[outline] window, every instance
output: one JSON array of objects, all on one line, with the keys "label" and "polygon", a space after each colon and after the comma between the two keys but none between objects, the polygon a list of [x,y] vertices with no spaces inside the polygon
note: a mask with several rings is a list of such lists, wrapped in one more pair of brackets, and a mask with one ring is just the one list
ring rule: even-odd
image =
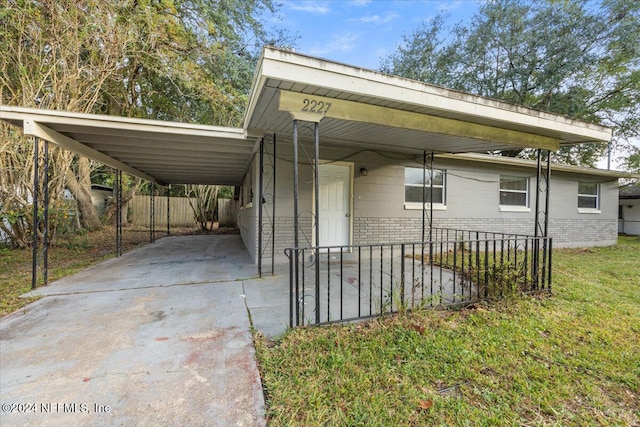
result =
[{"label": "window", "polygon": [[[434,207],[444,208],[445,204],[445,193],[446,171],[440,170],[433,170],[433,194],[431,194],[432,179],[431,178],[431,170],[427,170],[423,172],[422,168],[413,168],[405,167],[405,208],[414,209],[422,209],[423,193],[423,186],[425,189],[425,199],[426,203],[433,203]],[[426,179],[423,183],[423,173]]]},{"label": "window", "polygon": [[578,208],[579,212],[595,212],[599,210],[600,206],[599,201],[599,197],[600,191],[599,184],[595,183],[578,183]]},{"label": "window", "polygon": [[508,176],[500,175],[500,193],[499,200],[500,206],[523,208],[528,208],[529,204],[529,178],[526,178],[514,176]]},{"label": "window", "polygon": [[243,183],[241,195],[241,201],[240,205],[244,207],[251,207],[252,205],[254,193],[253,192],[253,174],[252,165],[249,169],[247,173],[244,178]]}]

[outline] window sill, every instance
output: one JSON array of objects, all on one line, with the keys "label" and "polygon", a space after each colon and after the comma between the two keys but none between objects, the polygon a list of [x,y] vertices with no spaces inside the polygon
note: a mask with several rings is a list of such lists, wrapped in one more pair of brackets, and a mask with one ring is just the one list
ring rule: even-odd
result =
[{"label": "window sill", "polygon": [[[407,210],[421,210],[423,209],[423,205],[422,203],[418,203],[408,202],[409,203],[404,203],[404,209]],[[447,210],[447,209],[446,205],[440,204],[434,204],[433,206],[433,210],[437,210],[442,211]],[[425,209],[431,209],[431,207],[429,203],[425,203],[424,206]]]},{"label": "window sill", "polygon": [[523,206],[514,206],[503,205],[499,206],[499,211],[502,212],[520,212],[522,213],[531,212],[531,208]]},{"label": "window sill", "polygon": [[578,213],[583,214],[601,214],[601,210],[600,209],[586,208],[578,208]]}]

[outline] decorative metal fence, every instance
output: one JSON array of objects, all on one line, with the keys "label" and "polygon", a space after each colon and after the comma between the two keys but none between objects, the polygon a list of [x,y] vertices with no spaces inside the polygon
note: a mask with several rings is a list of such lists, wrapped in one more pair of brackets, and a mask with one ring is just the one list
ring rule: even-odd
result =
[{"label": "decorative metal fence", "polygon": [[551,287],[552,238],[500,233],[447,229],[433,229],[430,242],[388,243],[326,247],[289,248],[284,251],[289,259],[290,295],[290,326],[316,325],[357,320],[405,310],[420,308],[464,304],[483,299],[498,298],[518,293],[549,291]]}]

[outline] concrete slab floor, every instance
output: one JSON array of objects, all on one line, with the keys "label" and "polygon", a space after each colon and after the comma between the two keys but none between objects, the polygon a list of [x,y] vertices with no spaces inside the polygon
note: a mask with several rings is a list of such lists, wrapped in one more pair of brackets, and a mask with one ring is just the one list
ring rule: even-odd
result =
[{"label": "concrete slab floor", "polygon": [[22,425],[53,426],[84,425],[147,425],[258,426],[266,424],[264,401],[245,302],[243,284],[239,279],[255,276],[256,269],[243,249],[239,236],[189,236],[164,239],[38,290],[45,297],[19,311],[0,320],[0,400],[3,404],[0,419],[1,426]]}]

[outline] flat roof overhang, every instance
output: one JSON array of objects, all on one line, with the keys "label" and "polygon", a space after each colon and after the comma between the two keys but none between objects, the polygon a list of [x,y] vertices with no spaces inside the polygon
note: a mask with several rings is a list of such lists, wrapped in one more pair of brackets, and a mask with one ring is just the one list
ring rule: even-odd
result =
[{"label": "flat roof overhang", "polygon": [[159,184],[207,184],[240,185],[256,148],[257,139],[269,133],[277,133],[279,141],[292,140],[293,119],[320,122],[320,146],[350,147],[400,152],[417,152],[456,153],[537,148],[554,151],[563,145],[610,141],[611,130],[605,127],[511,105],[498,101],[278,49],[267,47],[263,51],[255,74],[243,128],[232,128],[8,106],[0,106],[0,120],[23,128],[25,135],[41,138],[102,163]]},{"label": "flat roof overhang", "polygon": [[[269,133],[292,137],[292,118],[320,122],[320,142],[324,145],[350,146],[397,151],[432,151],[442,153],[481,152],[527,148],[538,148],[556,151],[560,146],[583,143],[608,142],[611,138],[611,129],[551,114],[512,105],[492,99],[468,94],[398,77],[294,53],[289,51],[267,47],[261,56],[255,77],[244,126],[250,135]],[[315,113],[307,114],[311,105],[315,107]]]},{"label": "flat roof overhang", "polygon": [[243,129],[101,115],[5,106],[0,106],[0,118],[4,121],[23,128],[26,135],[43,139],[102,163],[159,184],[207,184],[240,185],[252,154],[255,141],[248,140]]}]

